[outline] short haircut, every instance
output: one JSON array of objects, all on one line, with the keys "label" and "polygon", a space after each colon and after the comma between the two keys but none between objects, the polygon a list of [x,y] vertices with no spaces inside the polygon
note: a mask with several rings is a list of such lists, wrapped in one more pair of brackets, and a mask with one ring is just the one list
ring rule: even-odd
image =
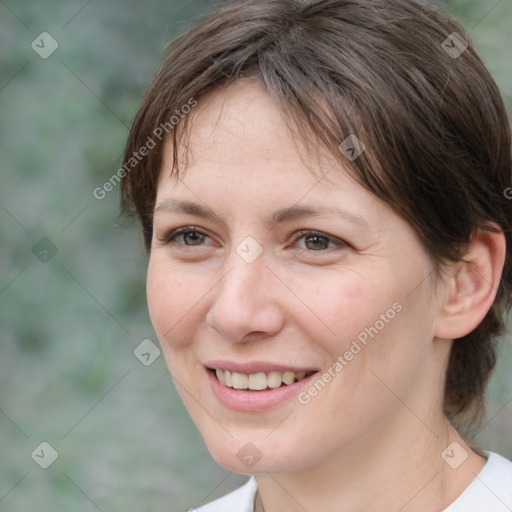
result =
[{"label": "short haircut", "polygon": [[[495,363],[495,340],[503,331],[506,314],[510,307],[512,283],[512,201],[506,197],[511,181],[510,127],[498,88],[478,56],[462,27],[439,8],[408,0],[232,0],[170,44],[166,58],[147,91],[131,128],[124,158],[125,169],[121,187],[123,209],[139,218],[146,247],[150,251],[157,182],[162,169],[163,144],[169,139],[173,147],[172,173],[179,175],[178,150],[187,135],[189,105],[216,87],[225,87],[242,78],[261,80],[289,127],[308,148],[312,140],[330,152],[362,186],[388,204],[414,227],[439,276],[445,262],[460,260],[476,229],[505,232],[507,255],[495,302],[480,325],[471,333],[453,342],[445,380],[444,413],[458,428],[466,427],[483,415],[485,387]],[[349,158],[337,147],[351,135],[363,142],[366,149],[357,159]],[[133,154],[148,144],[154,145],[144,158],[135,160]]]}]

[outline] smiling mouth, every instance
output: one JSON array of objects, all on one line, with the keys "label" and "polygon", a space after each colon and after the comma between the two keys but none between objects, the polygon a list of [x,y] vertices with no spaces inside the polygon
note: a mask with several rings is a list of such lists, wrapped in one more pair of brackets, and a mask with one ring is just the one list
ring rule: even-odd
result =
[{"label": "smiling mouth", "polygon": [[287,372],[272,371],[267,373],[263,372],[248,374],[241,373],[220,369],[209,369],[216,377],[220,383],[226,387],[241,390],[262,391],[291,385],[317,372],[315,371],[301,372],[285,371]]}]

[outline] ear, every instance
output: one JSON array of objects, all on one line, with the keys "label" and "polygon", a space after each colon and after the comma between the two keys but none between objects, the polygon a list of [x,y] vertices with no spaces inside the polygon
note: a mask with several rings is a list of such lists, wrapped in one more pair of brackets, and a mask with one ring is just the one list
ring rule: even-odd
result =
[{"label": "ear", "polygon": [[446,293],[443,300],[442,307],[437,319],[434,333],[437,338],[448,339],[454,339],[462,337],[473,331],[482,321],[493,304],[500,281],[505,259],[506,249],[506,242],[503,232],[498,228],[498,232],[492,232],[480,229],[474,234],[467,250],[462,259],[450,266],[447,281]]}]

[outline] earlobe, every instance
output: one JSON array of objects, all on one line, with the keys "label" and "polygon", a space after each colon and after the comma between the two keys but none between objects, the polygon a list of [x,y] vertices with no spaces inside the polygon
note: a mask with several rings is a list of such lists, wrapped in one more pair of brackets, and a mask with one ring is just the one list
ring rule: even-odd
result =
[{"label": "earlobe", "polygon": [[473,331],[482,321],[493,304],[500,281],[505,259],[506,244],[503,232],[492,232],[479,229],[474,235],[468,248],[461,261],[454,263],[448,282],[447,292],[434,330],[436,338],[453,339],[462,337]]}]

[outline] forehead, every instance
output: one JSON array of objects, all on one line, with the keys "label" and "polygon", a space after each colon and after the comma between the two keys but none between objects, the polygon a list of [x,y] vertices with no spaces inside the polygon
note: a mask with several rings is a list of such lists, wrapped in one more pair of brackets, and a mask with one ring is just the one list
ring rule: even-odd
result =
[{"label": "forehead", "polygon": [[[288,163],[289,168],[307,168],[310,173],[317,178],[323,177],[328,181],[327,171],[337,163],[331,152],[320,144],[314,137],[299,136],[296,130],[291,127],[261,81],[255,78],[238,80],[228,85],[218,86],[201,97],[187,119],[186,128],[178,135],[178,165],[181,178],[190,170],[207,163],[227,165],[249,165],[260,159],[262,163]],[[162,171],[169,170],[172,166],[172,140],[168,139],[165,146],[163,167]]]}]

